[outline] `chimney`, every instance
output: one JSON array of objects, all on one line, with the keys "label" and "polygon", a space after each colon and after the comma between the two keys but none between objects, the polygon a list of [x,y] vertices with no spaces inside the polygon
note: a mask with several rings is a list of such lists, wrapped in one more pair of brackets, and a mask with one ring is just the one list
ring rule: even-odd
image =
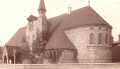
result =
[{"label": "chimney", "polygon": [[70,5],[68,8],[68,13],[70,16],[72,9],[72,7]]}]

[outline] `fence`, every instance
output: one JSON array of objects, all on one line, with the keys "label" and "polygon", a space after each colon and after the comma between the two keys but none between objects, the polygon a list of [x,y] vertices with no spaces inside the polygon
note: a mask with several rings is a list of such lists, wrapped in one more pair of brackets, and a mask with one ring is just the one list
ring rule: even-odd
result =
[{"label": "fence", "polygon": [[88,64],[90,63],[87,63],[83,64],[2,64],[0,65],[0,69],[120,69],[120,64],[118,63],[96,63]]}]

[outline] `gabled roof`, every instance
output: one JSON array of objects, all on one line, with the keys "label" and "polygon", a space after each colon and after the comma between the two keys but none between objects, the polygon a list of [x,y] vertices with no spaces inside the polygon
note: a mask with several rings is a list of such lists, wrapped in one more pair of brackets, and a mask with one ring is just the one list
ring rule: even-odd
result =
[{"label": "gabled roof", "polygon": [[55,17],[52,18],[48,20],[51,24],[51,29],[50,27],[51,31],[52,31],[56,24],[57,25],[59,23],[61,23],[61,27],[65,29],[77,27],[85,25],[105,25],[111,28],[112,28],[104,19],[93,10],[90,6],[87,6],[73,11],[72,10],[70,16],[69,14],[65,14]]},{"label": "gabled roof", "polygon": [[22,46],[26,44],[24,41],[25,39],[25,31],[26,27],[22,27],[24,28],[20,28],[13,36],[6,44],[5,46]]}]

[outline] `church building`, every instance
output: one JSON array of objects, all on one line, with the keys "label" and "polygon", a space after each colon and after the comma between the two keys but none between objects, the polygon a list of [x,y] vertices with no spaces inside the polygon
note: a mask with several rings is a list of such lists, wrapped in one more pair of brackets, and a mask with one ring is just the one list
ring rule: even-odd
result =
[{"label": "church building", "polygon": [[4,62],[7,63],[12,63],[31,64],[48,64],[67,63],[105,63],[112,62],[112,48],[113,38],[111,33],[112,29],[112,26],[108,23],[98,14],[96,12],[91,6],[87,6],[76,10],[70,11],[68,15],[67,13],[54,17],[50,18],[47,18],[46,14],[47,10],[46,9],[44,0],[41,0],[40,3],[38,11],[39,15],[38,17],[31,15],[27,18],[28,22],[28,24],[24,27],[19,29],[15,34],[6,44],[4,56],[5,57]]}]

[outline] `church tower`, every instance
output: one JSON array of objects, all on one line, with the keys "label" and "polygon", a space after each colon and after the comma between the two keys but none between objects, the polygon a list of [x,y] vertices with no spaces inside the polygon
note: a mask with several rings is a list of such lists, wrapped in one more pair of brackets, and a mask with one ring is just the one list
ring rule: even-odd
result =
[{"label": "church tower", "polygon": [[[47,41],[47,36],[48,28],[48,24],[46,16],[46,11],[45,4],[44,0],[41,0],[40,3],[38,10],[39,15],[38,20],[39,21],[38,30],[39,33],[38,34],[42,35],[40,37],[42,42],[43,41]],[[41,28],[40,29],[40,27],[41,27]]]},{"label": "church tower", "polygon": [[31,51],[36,50],[34,51],[39,52],[35,49],[38,49],[40,51],[39,49],[43,50],[43,47],[44,49],[46,42],[47,44],[47,37],[48,39],[47,35],[48,29],[48,24],[46,16],[46,10],[44,0],[41,0],[40,3],[38,10],[39,15],[40,16],[36,17],[32,15],[28,17],[28,22],[29,20],[28,27],[26,33],[27,37],[26,37],[28,44],[30,47]]},{"label": "church tower", "polygon": [[[48,24],[46,16],[46,10],[44,0],[41,0],[40,3],[38,10],[39,16],[38,17],[31,15],[28,17],[28,21],[29,21],[26,31],[26,39],[28,43],[32,56],[33,55],[36,57],[42,58],[40,57],[42,57],[42,53],[44,49],[47,42],[47,37],[48,39],[47,35],[48,31]],[[38,61],[38,63],[42,63],[42,61]],[[40,60],[41,60],[43,59],[38,59]],[[37,59],[39,58],[35,58]]]},{"label": "church tower", "polygon": [[[47,42],[47,40],[48,36],[47,38],[48,33],[47,35],[48,31],[48,24],[46,16],[46,10],[44,0],[41,0],[40,3],[38,10],[39,15],[37,19],[34,23],[35,28],[36,32],[36,40],[34,44],[35,45],[38,47],[35,49],[38,49],[38,51],[35,52],[38,52],[39,51],[40,54],[44,49]],[[36,46],[34,46],[34,47],[35,47]]]}]

